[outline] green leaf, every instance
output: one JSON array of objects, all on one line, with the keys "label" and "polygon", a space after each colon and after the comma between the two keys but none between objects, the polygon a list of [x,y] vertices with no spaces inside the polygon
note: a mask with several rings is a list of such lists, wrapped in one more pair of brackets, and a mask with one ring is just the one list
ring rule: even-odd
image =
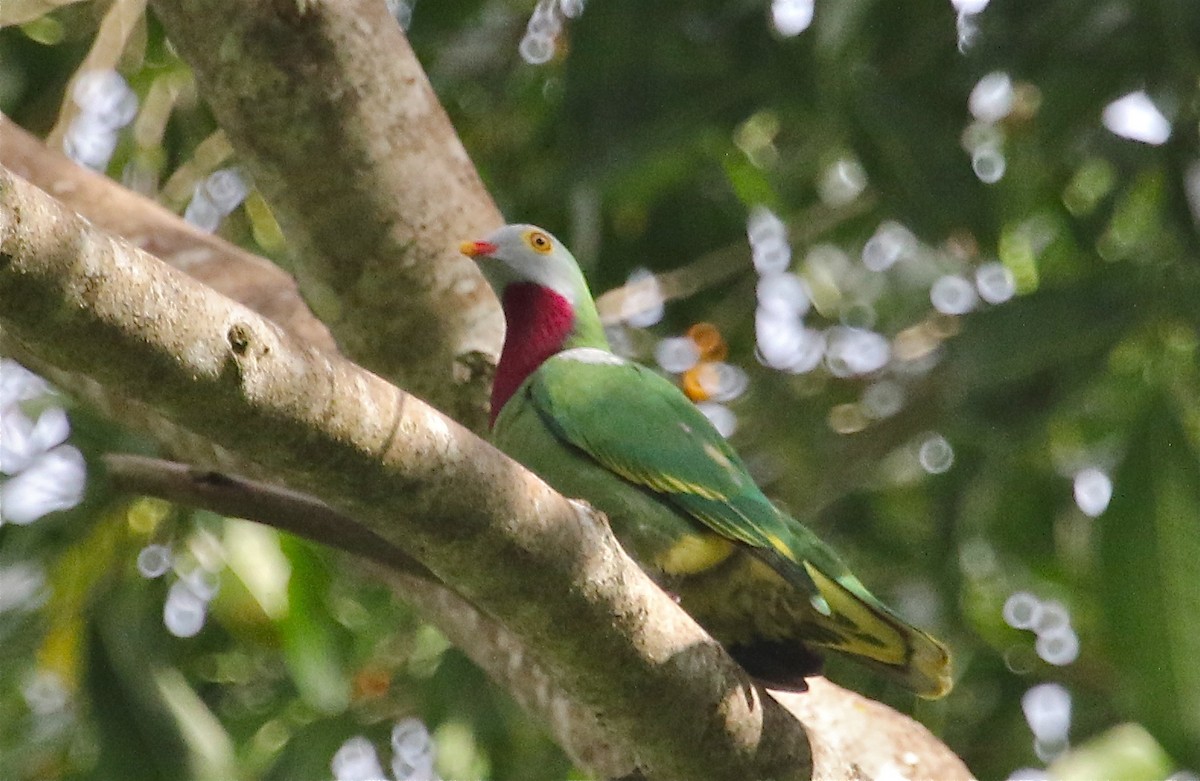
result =
[{"label": "green leaf", "polygon": [[1200,579],[1197,575],[1200,549],[1200,458],[1168,401],[1160,398],[1151,404],[1114,479],[1114,496],[1108,511],[1099,519],[1100,578],[1110,649],[1118,670],[1118,691],[1131,716],[1146,726],[1181,764],[1200,766],[1200,615]]},{"label": "green leaf", "polygon": [[301,695],[307,703],[322,713],[333,714],[345,709],[350,699],[350,681],[345,658],[344,630],[332,619],[326,601],[330,575],[324,564],[307,544],[289,536],[283,536],[282,543],[292,567],[288,588],[288,611],[279,626],[286,664]]}]

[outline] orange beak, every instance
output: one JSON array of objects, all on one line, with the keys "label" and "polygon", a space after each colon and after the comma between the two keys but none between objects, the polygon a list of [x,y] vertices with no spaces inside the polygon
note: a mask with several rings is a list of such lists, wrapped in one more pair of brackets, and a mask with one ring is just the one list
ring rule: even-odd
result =
[{"label": "orange beak", "polygon": [[490,242],[482,241],[466,241],[460,244],[460,252],[465,255],[472,258],[483,257],[487,257],[495,253],[499,249],[496,245]]}]

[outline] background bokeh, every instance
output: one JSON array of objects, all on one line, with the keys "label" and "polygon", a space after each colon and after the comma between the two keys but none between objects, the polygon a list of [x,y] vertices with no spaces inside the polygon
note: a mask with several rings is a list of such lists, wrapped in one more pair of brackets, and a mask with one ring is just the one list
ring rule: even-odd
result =
[{"label": "background bokeh", "polygon": [[[508,219],[540,223],[571,244],[598,294],[641,278],[638,294],[603,299],[615,347],[675,376],[741,449],[768,492],[836,544],[871,588],[955,649],[957,687],[945,701],[921,704],[869,676],[835,666],[837,679],[913,713],[942,737],[980,778],[1196,779],[1200,755],[1200,14],[1189,0],[913,0],[679,2],[471,0],[409,4],[392,5],[483,177]],[[154,452],[150,444],[45,389],[8,361],[2,371],[0,593],[0,779],[346,778],[378,761],[392,778],[421,778],[431,759],[442,778],[545,779],[580,777],[540,728],[386,588],[358,574],[349,559],[259,526],[113,493],[95,461],[105,451]],[[0,5],[0,110],[85,163],[254,251],[283,262],[287,243],[206,111],[188,71],[141,2],[43,2]]]}]

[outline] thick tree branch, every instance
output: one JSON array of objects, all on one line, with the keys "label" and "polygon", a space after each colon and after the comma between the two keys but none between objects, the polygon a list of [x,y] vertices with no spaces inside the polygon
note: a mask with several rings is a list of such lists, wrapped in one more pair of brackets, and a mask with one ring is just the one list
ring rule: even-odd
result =
[{"label": "thick tree branch", "polygon": [[555,494],[541,481],[437,412],[354,365],[291,340],[275,325],[143,253],[96,230],[23,181],[5,172],[0,177],[0,319],[9,337],[47,362],[87,374],[115,392],[134,397],[184,428],[194,431],[363,522],[370,530],[404,550],[505,625],[542,662],[572,699],[594,712],[610,737],[652,778],[806,778],[809,768],[805,734],[786,711],[750,683],[726,654],[635,566],[593,514]]},{"label": "thick tree branch", "polygon": [[304,295],[346,355],[426,399],[433,399],[454,418],[479,431],[485,426],[485,402],[502,327],[498,305],[476,269],[456,252],[457,241],[487,232],[503,222],[395,20],[378,0],[295,2],[288,0],[159,0],[151,5],[177,48],[193,69],[201,91],[246,167],[275,210],[294,253],[295,273]]}]

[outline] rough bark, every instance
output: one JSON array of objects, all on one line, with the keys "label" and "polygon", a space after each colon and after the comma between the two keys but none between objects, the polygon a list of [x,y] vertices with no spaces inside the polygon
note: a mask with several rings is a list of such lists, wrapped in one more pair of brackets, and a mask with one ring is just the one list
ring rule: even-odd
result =
[{"label": "rough bark", "polygon": [[459,241],[491,231],[503,222],[399,27],[379,0],[300,2],[285,0],[158,0],[152,4],[175,46],[193,69],[202,94],[238,153],[238,159],[270,202],[293,250],[294,271],[303,295],[349,357],[425,399],[434,399],[454,418],[479,431],[486,422],[486,398],[503,328],[499,306],[474,266],[456,252]]}]

